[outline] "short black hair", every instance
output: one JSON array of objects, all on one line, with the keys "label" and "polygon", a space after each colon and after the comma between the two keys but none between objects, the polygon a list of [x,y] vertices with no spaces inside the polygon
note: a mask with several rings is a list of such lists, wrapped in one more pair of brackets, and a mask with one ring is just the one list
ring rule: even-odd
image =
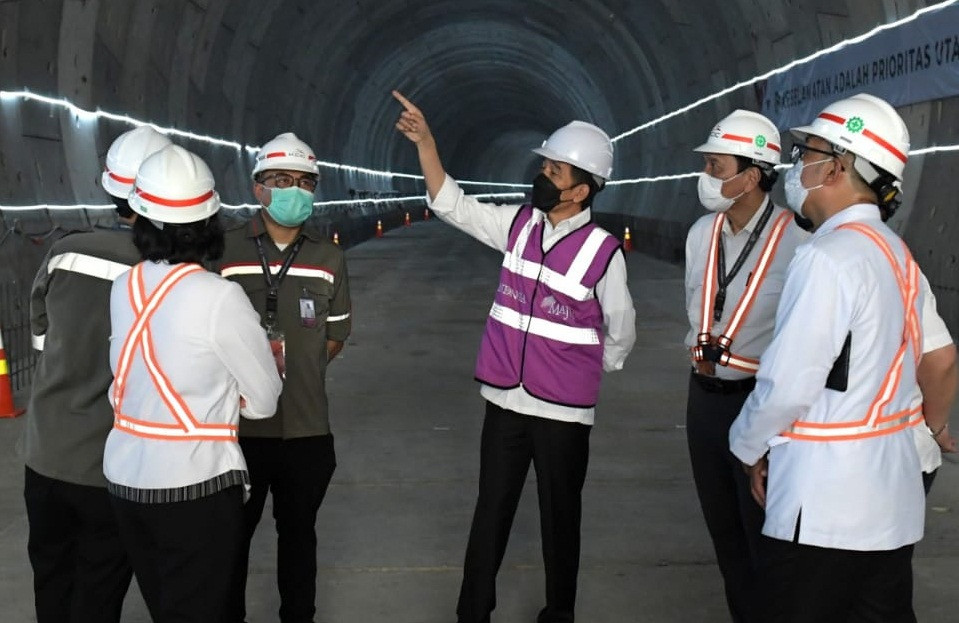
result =
[{"label": "short black hair", "polygon": [[590,208],[595,195],[603,189],[597,182],[593,174],[585,170],[574,165],[571,165],[571,174],[575,185],[583,184],[587,184],[589,188],[589,193],[582,203],[583,208]]},{"label": "short black hair", "polygon": [[767,193],[771,191],[777,180],[779,174],[775,167],[766,163],[760,163],[747,157],[735,155],[737,163],[737,173],[741,173],[751,166],[755,166],[760,172],[760,180],[758,185],[761,190]]},{"label": "short black hair", "polygon": [[215,214],[207,219],[190,223],[178,224],[164,223],[162,230],[141,214],[135,221],[133,227],[134,243],[143,260],[158,261],[166,261],[172,264],[179,263],[202,263],[206,261],[216,261],[222,257],[224,249],[224,231],[218,215]]},{"label": "short black hair", "polygon": [[110,195],[115,206],[115,210],[120,217],[125,218],[130,218],[134,216],[134,212],[130,207],[127,198],[123,198]]}]

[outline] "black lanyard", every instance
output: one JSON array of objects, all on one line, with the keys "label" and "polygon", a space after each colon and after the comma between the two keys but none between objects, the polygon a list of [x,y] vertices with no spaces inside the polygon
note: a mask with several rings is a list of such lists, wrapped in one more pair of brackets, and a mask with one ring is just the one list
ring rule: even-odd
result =
[{"label": "black lanyard", "polygon": [[713,309],[715,322],[719,322],[722,316],[726,295],[726,288],[739,272],[748,256],[758,240],[773,211],[774,205],[767,197],[767,206],[761,215],[757,224],[727,276],[725,269],[725,255],[724,246],[721,234],[717,252],[718,256],[718,265],[717,278],[718,286]]},{"label": "black lanyard", "polygon": [[268,289],[266,303],[266,314],[265,323],[267,327],[274,327],[276,322],[279,289],[283,280],[290,268],[303,243],[304,238],[302,234],[296,239],[275,278],[271,272],[261,238],[264,234],[254,237],[261,263],[263,273]]}]

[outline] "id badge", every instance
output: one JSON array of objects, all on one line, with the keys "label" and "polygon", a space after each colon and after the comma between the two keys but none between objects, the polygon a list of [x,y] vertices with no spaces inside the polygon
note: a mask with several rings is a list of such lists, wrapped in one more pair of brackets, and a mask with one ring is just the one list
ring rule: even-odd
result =
[{"label": "id badge", "polygon": [[316,321],[315,302],[313,298],[304,296],[299,299],[299,305],[301,324],[303,327],[310,328],[316,328]]},{"label": "id badge", "polygon": [[285,335],[281,330],[274,328],[267,328],[267,336],[269,340],[271,351],[280,377],[285,380],[285,373],[286,369],[285,362]]}]

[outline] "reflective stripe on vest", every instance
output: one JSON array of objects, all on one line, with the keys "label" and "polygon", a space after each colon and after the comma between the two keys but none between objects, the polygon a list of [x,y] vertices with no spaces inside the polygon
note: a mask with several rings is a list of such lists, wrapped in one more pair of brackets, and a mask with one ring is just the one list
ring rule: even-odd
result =
[{"label": "reflective stripe on vest", "polygon": [[515,245],[504,256],[502,267],[512,272],[532,280],[537,280],[553,289],[579,301],[587,300],[594,291],[581,283],[597,252],[609,234],[598,228],[590,233],[565,275],[557,272],[539,263],[522,258],[529,236],[538,222],[536,219],[530,219],[520,232]]},{"label": "reflective stripe on vest", "polygon": [[[293,264],[290,268],[287,274],[293,276],[316,278],[322,279],[330,283],[334,283],[335,276],[332,272],[323,268],[315,266]],[[224,277],[230,277],[238,275],[261,275],[263,271],[261,263],[240,263],[228,264],[221,267],[220,274]],[[282,262],[271,262],[269,265],[271,274],[277,274],[281,268]]]},{"label": "reflective stripe on vest", "polygon": [[717,214],[714,220],[706,268],[703,281],[700,331],[697,337],[697,345],[690,349],[695,361],[704,361],[704,347],[714,345],[722,349],[718,364],[745,372],[755,374],[758,370],[760,360],[737,355],[731,352],[730,346],[750,313],[752,306],[773,262],[779,245],[792,218],[792,213],[784,211],[774,222],[767,240],[757,260],[747,285],[734,310],[724,333],[717,338],[712,335],[713,321],[713,310],[718,282],[718,253],[725,216],[722,212]]},{"label": "reflective stripe on vest", "polygon": [[870,438],[890,434],[915,425],[923,421],[922,405],[912,406],[888,415],[883,415],[886,408],[895,396],[900,386],[903,365],[908,347],[912,344],[914,364],[918,364],[921,353],[921,325],[915,308],[920,284],[919,269],[904,242],[902,244],[905,258],[906,270],[904,274],[888,242],[873,229],[860,223],[849,223],[838,227],[856,231],[866,236],[879,247],[892,267],[901,295],[904,308],[904,324],[901,344],[896,353],[875,397],[861,420],[842,422],[809,422],[797,421],[781,435],[789,438],[810,441],[838,441]]},{"label": "reflective stripe on vest", "polygon": [[512,328],[557,341],[570,344],[589,345],[600,344],[599,334],[593,328],[578,328],[530,316],[508,308],[494,302],[490,312],[490,317]]},{"label": "reflective stripe on vest", "polygon": [[[137,436],[155,439],[228,441],[237,439],[237,425],[205,424],[197,421],[182,397],[178,394],[158,363],[149,324],[152,317],[166,296],[179,281],[190,274],[204,271],[198,264],[180,264],[164,277],[148,298],[145,292],[141,262],[132,269],[127,288],[129,299],[135,318],[121,349],[114,384],[113,398],[115,419],[114,428]],[[155,388],[174,419],[175,423],[151,422],[133,418],[123,413],[122,406],[127,381],[134,357],[139,349],[146,367]]]},{"label": "reflective stripe on vest", "polygon": [[110,281],[114,281],[118,277],[130,269],[129,265],[104,259],[96,256],[73,252],[67,252],[52,257],[47,264],[48,274],[56,270],[64,270]]}]

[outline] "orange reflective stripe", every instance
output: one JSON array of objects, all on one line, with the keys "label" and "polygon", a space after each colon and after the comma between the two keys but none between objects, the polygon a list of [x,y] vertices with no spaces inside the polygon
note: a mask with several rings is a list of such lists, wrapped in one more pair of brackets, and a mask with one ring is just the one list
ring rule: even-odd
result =
[{"label": "orange reflective stripe", "polygon": [[752,279],[744,291],[730,319],[728,326],[718,340],[719,345],[725,348],[729,347],[748,316],[775,256],[788,224],[792,219],[792,215],[784,211],[776,220],[771,230],[770,235],[754,267]]},{"label": "orange reflective stripe", "polygon": [[[713,318],[713,308],[715,300],[716,289],[718,285],[717,268],[718,245],[721,244],[721,234],[723,225],[725,221],[725,214],[719,213],[714,219],[710,242],[704,274],[702,291],[700,332],[697,338],[699,344],[709,343],[709,338],[711,334]],[[704,342],[704,335],[707,340]]]},{"label": "orange reflective stripe", "polygon": [[[183,398],[174,388],[172,383],[159,365],[149,323],[159,306],[175,285],[187,275],[197,272],[203,272],[203,268],[195,264],[183,264],[176,267],[162,279],[150,296],[146,297],[141,264],[135,266],[131,271],[128,284],[128,298],[135,316],[134,321],[121,349],[114,386],[114,427],[130,434],[153,439],[198,440],[232,440],[236,438],[238,427],[234,425],[218,424],[204,424],[197,421]],[[133,418],[122,413],[122,403],[126,382],[137,349],[141,352],[149,376],[157,392],[174,419],[175,423],[150,422]]]},{"label": "orange reflective stripe", "polygon": [[885,416],[882,415],[900,388],[906,352],[911,345],[916,365],[921,357],[921,327],[916,309],[919,287],[919,270],[906,245],[902,243],[906,270],[905,274],[887,241],[874,229],[861,223],[848,223],[838,227],[856,231],[866,236],[879,248],[890,264],[900,292],[904,311],[904,324],[901,342],[873,400],[862,419],[855,421],[829,422],[815,422],[797,421],[781,435],[789,438],[810,441],[839,441],[870,438],[893,433],[915,425],[922,421],[921,405]]},{"label": "orange reflective stripe", "polygon": [[724,333],[717,338],[712,336],[713,318],[713,308],[718,281],[718,246],[721,242],[721,235],[725,216],[718,213],[713,226],[707,264],[704,274],[700,331],[697,337],[697,346],[691,349],[694,361],[704,361],[703,346],[715,343],[724,350],[718,363],[744,372],[755,373],[758,369],[759,360],[735,355],[729,349],[735,337],[748,318],[759,291],[768,273],[792,216],[790,212],[783,211],[774,222],[770,234],[756,262],[750,279],[734,310]]}]

